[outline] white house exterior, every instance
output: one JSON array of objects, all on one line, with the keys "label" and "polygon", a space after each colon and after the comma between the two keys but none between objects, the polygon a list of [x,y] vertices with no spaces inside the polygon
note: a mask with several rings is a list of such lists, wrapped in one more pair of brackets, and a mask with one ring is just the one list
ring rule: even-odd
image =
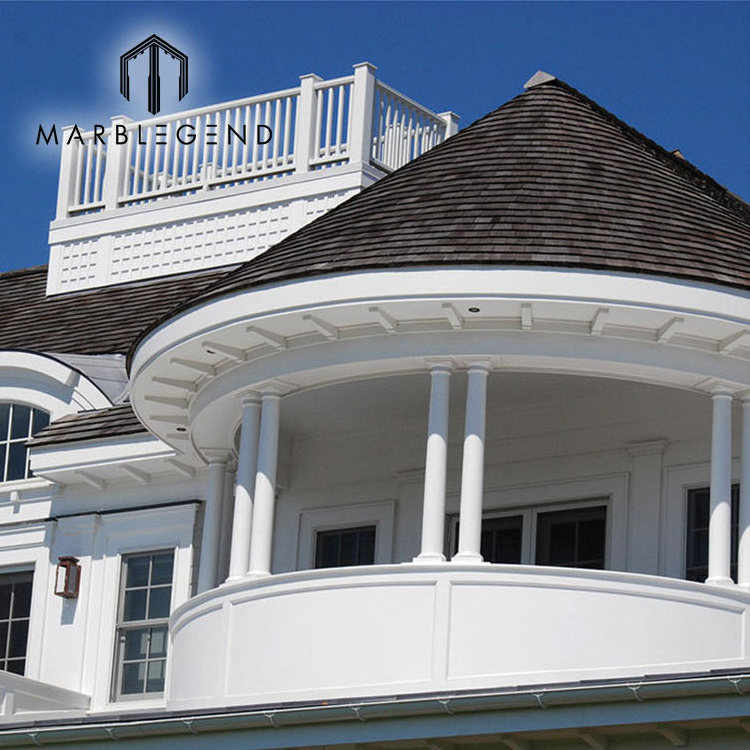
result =
[{"label": "white house exterior", "polygon": [[305,75],[294,89],[137,123],[116,117],[101,143],[91,132],[63,147],[49,265],[0,275],[0,747],[303,748],[458,750],[465,748],[748,748],[750,731],[750,207],[676,154],[669,153],[561,81],[538,72],[516,98],[460,132],[454,113],[436,114],[377,80],[373,65],[331,82]]}]

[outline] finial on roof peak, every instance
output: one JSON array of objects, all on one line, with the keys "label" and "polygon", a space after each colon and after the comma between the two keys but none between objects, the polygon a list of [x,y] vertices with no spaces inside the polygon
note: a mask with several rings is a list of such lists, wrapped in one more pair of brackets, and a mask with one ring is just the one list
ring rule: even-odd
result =
[{"label": "finial on roof peak", "polygon": [[549,74],[543,71],[539,70],[524,84],[524,89],[527,90],[536,86],[552,81],[557,80],[555,76]]}]

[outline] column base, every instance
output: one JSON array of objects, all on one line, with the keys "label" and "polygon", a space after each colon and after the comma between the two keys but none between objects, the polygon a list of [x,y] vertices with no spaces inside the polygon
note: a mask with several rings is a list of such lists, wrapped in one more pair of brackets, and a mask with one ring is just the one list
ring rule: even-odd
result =
[{"label": "column base", "polygon": [[253,578],[253,579],[269,577],[271,576],[271,573],[267,571],[249,570],[243,578],[244,579]]},{"label": "column base", "polygon": [[705,584],[724,588],[735,587],[735,583],[731,578],[727,577],[715,577],[713,578],[708,578],[705,580]]},{"label": "column base", "polygon": [[443,563],[446,562],[446,558],[444,554],[422,553],[412,559],[411,564],[424,564],[426,565]]},{"label": "column base", "polygon": [[451,563],[462,564],[486,564],[480,553],[466,552],[459,552],[451,558]]}]

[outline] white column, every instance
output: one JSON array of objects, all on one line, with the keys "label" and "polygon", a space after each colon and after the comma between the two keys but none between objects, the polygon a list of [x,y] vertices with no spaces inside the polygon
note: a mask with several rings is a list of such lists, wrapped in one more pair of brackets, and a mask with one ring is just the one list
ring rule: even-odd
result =
[{"label": "white column", "polygon": [[449,415],[449,399],[451,367],[450,362],[431,365],[431,383],[425,468],[421,550],[414,562],[445,562],[443,551],[444,542],[445,508]]},{"label": "white column", "polygon": [[217,453],[208,454],[209,464],[204,515],[200,562],[197,591],[201,593],[217,586],[217,578],[219,551],[221,508],[223,498],[225,473],[227,459],[226,454]]},{"label": "white column", "polygon": [[713,391],[712,398],[713,407],[711,457],[710,504],[708,566],[708,576],[706,583],[717,585],[728,585],[732,583],[730,575],[731,529],[731,419],[732,395],[728,389],[718,388]]},{"label": "white column", "polygon": [[489,363],[480,362],[469,365],[463,457],[460,504],[458,553],[451,559],[455,562],[481,562],[481,536],[483,493],[484,453],[486,408],[486,392]]},{"label": "white column", "polygon": [[263,392],[262,401],[257,470],[255,482],[255,498],[251,534],[249,569],[249,575],[269,575],[271,570],[273,530],[280,416],[280,395],[275,392]]},{"label": "white column", "polygon": [[741,401],[742,407],[741,463],[739,509],[738,546],[738,584],[750,592],[750,393],[744,395]]},{"label": "white column", "polygon": [[237,580],[248,572],[255,475],[257,468],[258,432],[260,417],[260,402],[258,396],[249,396],[242,401],[242,420],[236,482],[229,571],[229,580]]}]

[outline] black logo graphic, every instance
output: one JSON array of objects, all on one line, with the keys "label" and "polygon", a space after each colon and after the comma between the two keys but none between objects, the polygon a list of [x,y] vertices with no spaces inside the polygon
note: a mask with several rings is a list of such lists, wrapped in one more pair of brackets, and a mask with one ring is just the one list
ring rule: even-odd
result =
[{"label": "black logo graphic", "polygon": [[131,49],[120,57],[120,90],[125,99],[130,100],[130,83],[128,71],[129,62],[148,49],[149,55],[148,98],[148,111],[155,116],[160,110],[159,50],[179,61],[180,67],[178,88],[179,100],[182,100],[188,91],[188,57],[177,49],[156,35],[152,35]]}]

